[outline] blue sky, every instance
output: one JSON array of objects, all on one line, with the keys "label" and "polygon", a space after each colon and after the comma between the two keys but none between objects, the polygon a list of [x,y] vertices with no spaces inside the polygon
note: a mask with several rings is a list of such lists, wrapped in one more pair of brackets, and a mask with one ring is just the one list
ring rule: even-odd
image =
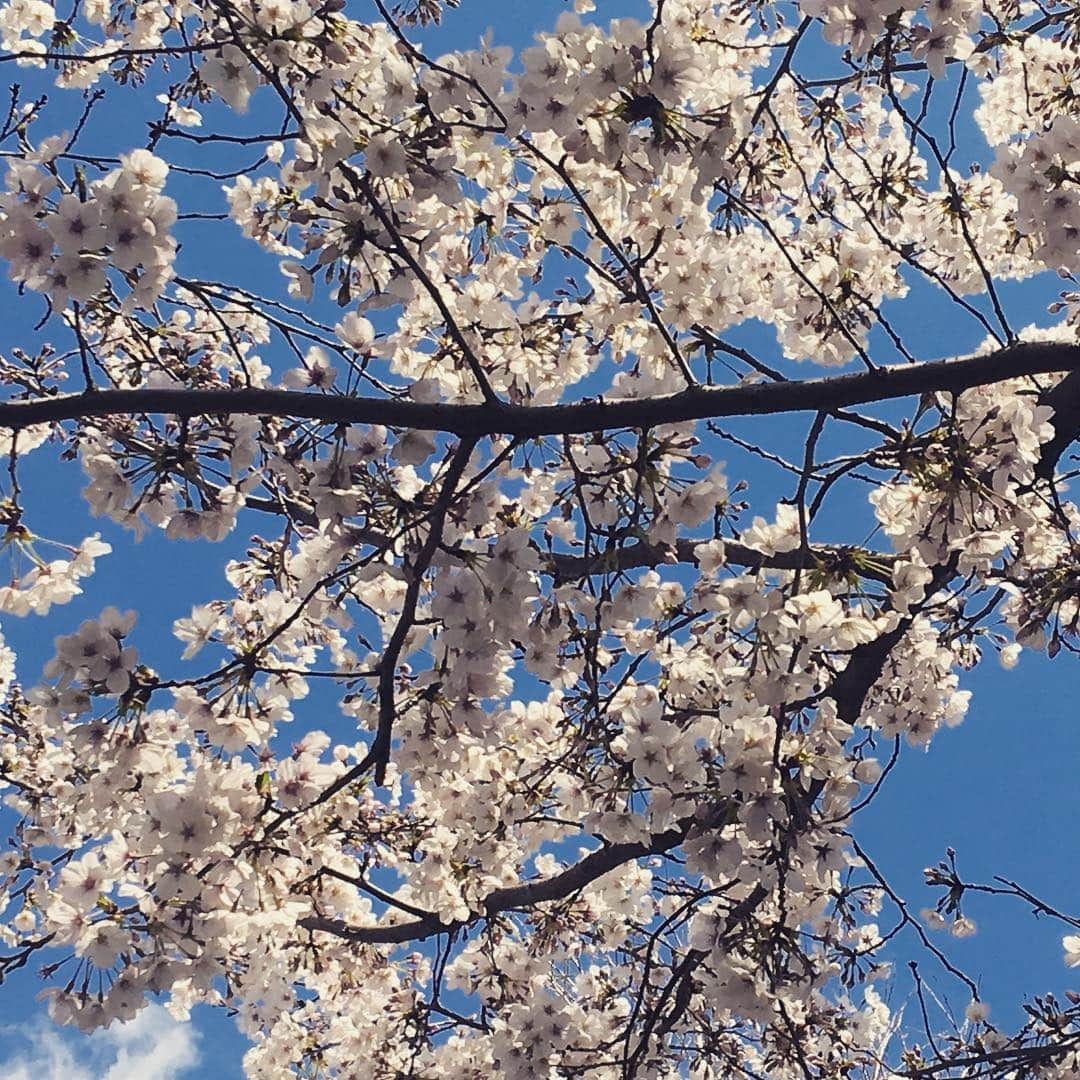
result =
[{"label": "blue sky", "polygon": [[[928,754],[905,749],[900,767],[873,804],[859,815],[856,835],[915,910],[937,899],[923,884],[921,870],[953,846],[968,879],[987,882],[997,873],[1016,880],[1067,911],[1080,886],[1075,854],[1076,766],[1080,759],[1080,737],[1075,718],[1076,673],[1071,656],[1063,654],[1054,661],[1025,652],[1016,671],[1004,672],[991,655],[962,681],[975,695],[965,724],[937,735]],[[222,594],[224,561],[243,548],[248,525],[220,545],[168,543],[153,533],[136,545],[111,523],[85,519],[78,494],[83,479],[75,466],[60,467],[47,447],[27,460],[23,483],[31,528],[73,542],[98,529],[115,547],[78,599],[45,620],[6,620],[3,631],[20,656],[20,677],[31,684],[52,652],[52,633],[65,633],[109,603],[139,611],[138,645],[145,661],[176,671],[172,622],[196,603]],[[91,1041],[54,1029],[34,996],[40,986],[32,970],[19,972],[0,989],[4,1021],[20,1033],[5,1040],[0,1066],[7,1075],[45,1080],[170,1080],[187,1076],[238,1077],[245,1042],[222,1014],[197,1008],[192,1026],[177,1026],[159,1009],[143,1014],[127,1032],[115,1030]],[[980,928],[973,938],[937,942],[978,980],[996,1021],[1016,1024],[1023,993],[1067,989],[1070,973],[1061,963],[1061,926],[1033,918],[1018,900],[976,898],[964,907]],[[467,0],[462,11],[449,13],[445,27],[420,35],[434,51],[472,46],[490,25],[496,44],[528,45],[533,30],[549,27],[568,5],[554,0],[503,3]],[[276,267],[224,223],[193,223],[185,227],[180,271],[237,281],[280,294],[283,288]],[[968,351],[983,335],[928,293],[896,308],[911,350],[926,359]],[[122,91],[90,122],[85,145],[109,154],[141,145],[145,135],[136,118],[154,113],[141,98],[138,110],[125,107],[143,91]],[[728,460],[731,479],[749,476],[756,513],[765,513],[787,490],[774,474],[723,445],[715,455]],[[1056,297],[1060,282],[1047,278],[1002,289],[1016,326],[1046,320],[1045,306]],[[41,310],[35,297],[13,306],[0,336],[0,350],[26,341]],[[922,975],[961,1011],[967,998],[926,959],[921,961]],[[850,522],[869,520],[854,502],[837,507],[834,540],[855,539]],[[987,152],[973,128],[962,128],[958,166]],[[751,326],[741,340],[776,362],[775,343]],[[646,13],[643,4],[621,1],[600,5],[601,17]],[[56,93],[57,116],[78,114],[80,102]],[[792,449],[799,448],[809,418],[785,428]],[[898,968],[917,951],[906,936],[897,943]],[[182,144],[169,150],[198,162],[201,151]],[[903,1002],[910,989],[902,977],[893,992],[895,1004]],[[183,201],[184,181],[174,176],[168,190]],[[761,426],[727,424],[751,439]],[[224,112],[207,108],[208,129]],[[42,135],[61,128],[66,121],[56,118]],[[211,201],[220,194],[213,185],[202,189]],[[880,925],[892,925],[887,911]]]}]

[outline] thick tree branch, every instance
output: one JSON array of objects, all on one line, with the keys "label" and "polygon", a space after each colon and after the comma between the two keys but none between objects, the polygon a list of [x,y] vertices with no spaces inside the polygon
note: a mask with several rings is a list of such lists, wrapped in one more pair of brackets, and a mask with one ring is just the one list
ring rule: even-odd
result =
[{"label": "thick tree branch", "polygon": [[693,829],[712,828],[728,820],[728,804],[719,805],[707,821],[697,817],[684,818],[674,828],[653,835],[643,842],[611,844],[591,853],[559,874],[518,885],[493,890],[483,901],[483,910],[471,914],[468,919],[444,923],[435,918],[423,918],[395,925],[352,927],[339,920],[318,916],[302,919],[299,924],[303,929],[328,933],[346,940],[368,944],[397,944],[421,940],[440,934],[453,932],[483,918],[491,918],[507,911],[530,908],[537,904],[563,899],[586,887],[607,873],[629,862],[668,851],[683,843]]},{"label": "thick tree branch", "polygon": [[1042,395],[1041,402],[1054,408],[1053,425],[1055,429],[1055,437],[1043,446],[1040,460],[1036,468],[1036,476],[1041,479],[1048,479],[1053,476],[1059,459],[1069,445],[1073,442],[1080,427],[1080,371],[1073,370],[1058,384]]},{"label": "thick tree branch", "polygon": [[[889,584],[897,555],[890,553],[843,545],[814,545],[806,552],[799,550],[766,554],[733,540],[724,539],[725,564],[759,570],[823,569],[838,574],[854,573],[862,578]],[[640,542],[591,556],[540,551],[542,573],[554,578],[557,585],[595,575],[678,563],[697,564],[696,548],[706,540],[680,538],[672,545]],[[294,498],[274,499],[248,495],[245,502],[247,508],[271,514],[286,515],[295,521],[315,527],[319,519],[310,505]],[[377,530],[353,526],[353,535],[357,543],[386,548],[392,540]]]},{"label": "thick tree branch", "polygon": [[0,404],[0,428],[19,429],[35,424],[126,414],[154,413],[184,416],[235,414],[297,417],[338,424],[375,424],[452,433],[468,439],[498,434],[526,437],[587,433],[618,428],[650,428],[665,424],[727,416],[769,415],[789,412],[831,410],[937,391],[958,391],[1025,375],[1080,371],[1080,347],[1055,343],[1024,343],[979,356],[899,366],[825,378],[721,387],[693,387],[678,393],[618,401],[592,400],[555,406],[512,406],[497,402],[482,404],[431,404],[406,400],[328,395],[260,388],[201,390],[165,387],[109,390]]},{"label": "thick tree branch", "polygon": [[[753,569],[790,570],[824,569],[840,574],[852,572],[861,577],[887,583],[891,582],[892,566],[898,556],[893,554],[837,545],[816,545],[809,548],[766,554],[738,542],[724,539],[725,564]],[[590,557],[556,553],[544,556],[543,572],[551,574],[559,584],[580,579],[592,575],[675,563],[697,564],[696,548],[705,540],[679,539],[672,545],[641,542]]]},{"label": "thick tree branch", "polygon": [[414,623],[424,575],[440,544],[447,514],[457,492],[457,487],[475,447],[475,440],[465,439],[456,449],[450,461],[445,478],[430,517],[428,535],[416,556],[406,564],[409,578],[401,612],[379,663],[379,716],[377,733],[369,754],[375,765],[374,779],[377,784],[383,784],[391,753],[392,731],[396,713],[394,692],[398,661],[406,638]]}]

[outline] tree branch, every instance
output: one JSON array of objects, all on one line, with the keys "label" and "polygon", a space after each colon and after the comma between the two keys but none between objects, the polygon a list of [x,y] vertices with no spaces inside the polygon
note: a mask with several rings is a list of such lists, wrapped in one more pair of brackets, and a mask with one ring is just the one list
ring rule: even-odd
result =
[{"label": "tree branch", "polygon": [[495,889],[483,900],[483,910],[470,914],[468,919],[444,923],[435,918],[424,918],[394,925],[353,927],[339,920],[316,916],[301,919],[299,924],[303,929],[328,933],[346,940],[368,944],[397,944],[421,940],[460,929],[483,918],[491,918],[507,911],[532,907],[537,904],[563,899],[584,888],[607,873],[626,863],[668,851],[683,843],[693,828],[708,829],[727,820],[728,805],[722,802],[705,821],[698,817],[683,818],[673,829],[652,835],[645,842],[611,844],[591,853],[559,874],[518,885]]},{"label": "tree branch", "polygon": [[[892,566],[898,557],[894,554],[838,545],[816,545],[809,548],[767,554],[732,540],[724,539],[724,563],[754,569],[789,570],[832,570],[839,574],[853,572],[864,578],[890,584],[892,578]],[[545,554],[541,571],[554,577],[556,585],[597,574],[675,563],[697,564],[696,548],[707,540],[679,539],[672,545],[640,542],[593,556],[581,556],[561,553]]]},{"label": "tree branch", "polygon": [[378,685],[379,713],[377,733],[369,754],[375,765],[374,779],[377,784],[383,785],[391,753],[393,723],[396,715],[394,693],[398,661],[406,638],[415,620],[423,578],[440,544],[447,515],[457,492],[457,487],[475,447],[475,440],[465,439],[454,452],[430,517],[427,537],[415,558],[406,564],[409,578],[401,612],[379,663],[379,681]]},{"label": "tree branch", "polygon": [[340,424],[373,424],[452,433],[468,439],[503,434],[525,438],[586,433],[617,428],[652,428],[659,425],[726,416],[770,415],[790,412],[832,410],[938,391],[957,391],[1027,375],[1080,371],[1080,347],[1055,343],[1023,343],[985,355],[886,368],[827,378],[720,387],[693,387],[678,393],[615,401],[593,400],[553,406],[512,406],[497,401],[484,404],[432,404],[406,400],[330,395],[262,388],[197,390],[167,387],[108,390],[0,404],[0,428],[19,429],[35,424],[126,414],[154,413],[186,416],[232,414],[286,416]]},{"label": "tree branch", "polygon": [[1043,395],[1040,401],[1054,409],[1053,424],[1055,428],[1055,436],[1051,441],[1043,445],[1040,459],[1035,471],[1038,479],[1050,479],[1054,474],[1058,461],[1065,450],[1074,440],[1080,424],[1080,371],[1073,370],[1059,383]]}]

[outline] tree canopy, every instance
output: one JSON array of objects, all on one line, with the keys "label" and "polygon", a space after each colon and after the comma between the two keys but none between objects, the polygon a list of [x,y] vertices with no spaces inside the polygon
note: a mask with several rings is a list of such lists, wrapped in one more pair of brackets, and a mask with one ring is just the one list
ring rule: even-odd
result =
[{"label": "tree canopy", "polygon": [[[1080,920],[1012,881],[965,881],[951,851],[925,874],[938,903],[920,911],[893,887],[859,836],[859,812],[969,707],[963,671],[1039,649],[1067,664],[1080,648],[1080,512],[1067,496],[1080,418],[1080,5],[1062,0],[659,0],[636,17],[579,0],[524,49],[510,49],[498,24],[472,49],[438,45],[460,13],[438,0],[80,0],[68,13],[43,0],[0,3],[0,61],[13,80],[0,123],[0,243],[12,329],[0,360],[0,524],[9,561],[0,612],[39,620],[59,637],[40,679],[0,651],[0,768],[10,841],[1,855],[0,976],[39,967],[54,1018],[87,1031],[135,1016],[157,994],[180,1016],[198,1002],[229,1008],[252,1044],[244,1065],[251,1078],[705,1078],[1073,1077],[1080,1073],[1080,996],[1034,998],[1020,1027],[997,1026],[940,931],[970,935],[970,892],[1003,894],[1060,923],[1065,965],[1080,966]],[[150,666],[137,613],[112,606],[75,626],[64,614],[104,556],[140,559],[96,533],[39,534],[34,494],[50,471],[82,468],[87,512],[128,533],[222,545],[220,595],[176,621],[172,661]],[[913,1007],[889,1001],[891,948],[906,933],[963,995],[963,1017],[937,1008],[915,967]]]}]

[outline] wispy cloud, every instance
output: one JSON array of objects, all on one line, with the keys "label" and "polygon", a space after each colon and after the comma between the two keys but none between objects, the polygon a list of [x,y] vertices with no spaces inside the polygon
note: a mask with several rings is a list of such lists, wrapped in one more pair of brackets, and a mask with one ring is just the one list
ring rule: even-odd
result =
[{"label": "wispy cloud", "polygon": [[199,1063],[198,1032],[190,1023],[176,1022],[161,1005],[151,1004],[133,1020],[99,1031],[88,1037],[43,1022],[14,1032],[9,1028],[3,1034],[20,1044],[20,1050],[0,1064],[0,1074],[7,1080],[181,1080]]}]

